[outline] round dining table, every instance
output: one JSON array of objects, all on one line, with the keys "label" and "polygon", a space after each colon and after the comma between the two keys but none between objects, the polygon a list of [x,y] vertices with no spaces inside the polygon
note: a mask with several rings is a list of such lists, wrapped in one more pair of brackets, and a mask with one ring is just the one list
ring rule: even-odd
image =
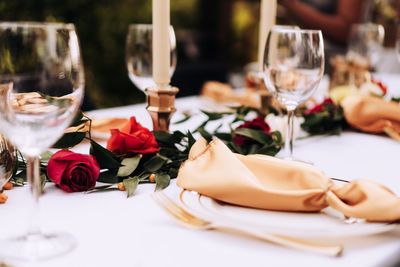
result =
[{"label": "round dining table", "polygon": [[[170,267],[189,266],[193,267],[220,266],[238,267],[243,266],[355,266],[390,266],[400,259],[400,232],[399,227],[392,231],[379,234],[354,237],[343,237],[329,242],[339,242],[344,245],[344,253],[339,257],[329,257],[287,248],[245,236],[217,231],[187,229],[178,224],[163,210],[158,206],[151,196],[155,188],[155,184],[144,184],[139,186],[134,196],[128,199],[125,192],[115,191],[92,193],[65,193],[52,183],[48,183],[40,200],[41,225],[44,232],[66,232],[72,234],[77,241],[77,245],[73,251],[66,255],[35,263],[14,262],[0,259],[11,266],[86,267],[126,266],[149,267],[157,266]],[[400,143],[383,135],[374,135],[353,131],[346,131],[339,135],[309,137],[297,141],[294,148],[296,156],[310,161],[329,176],[347,180],[368,179],[381,183],[400,195]],[[28,185],[7,191],[9,198],[6,204],[0,205],[0,238],[3,239],[23,233],[29,224],[31,199]],[[176,105],[178,112],[172,121],[180,120],[184,111],[193,113],[193,118],[185,123],[170,125],[173,130],[186,130],[195,128],[204,119],[199,110],[215,107],[215,103],[198,96],[177,98]],[[135,116],[142,125],[151,128],[151,120],[145,108],[145,104],[132,105],[91,111],[87,114],[93,119]],[[389,94],[400,96],[400,75],[378,74],[379,78],[388,85]],[[164,193],[172,197],[177,195],[180,190],[173,179]],[[78,152],[89,153],[89,145],[85,143],[73,149]]]}]

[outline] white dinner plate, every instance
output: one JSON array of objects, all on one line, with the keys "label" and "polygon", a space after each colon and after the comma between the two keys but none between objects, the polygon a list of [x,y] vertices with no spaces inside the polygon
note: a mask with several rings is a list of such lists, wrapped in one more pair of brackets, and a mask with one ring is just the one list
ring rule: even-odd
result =
[{"label": "white dinner plate", "polygon": [[346,220],[342,215],[331,208],[327,208],[319,213],[283,212],[264,210],[242,207],[223,203],[197,193],[183,190],[180,195],[180,201],[184,206],[196,215],[204,219],[214,222],[223,222],[236,223],[239,225],[260,229],[264,231],[276,234],[288,235],[296,237],[321,238],[330,238],[371,235],[386,232],[396,228],[396,224],[380,223],[370,223],[363,220]]}]

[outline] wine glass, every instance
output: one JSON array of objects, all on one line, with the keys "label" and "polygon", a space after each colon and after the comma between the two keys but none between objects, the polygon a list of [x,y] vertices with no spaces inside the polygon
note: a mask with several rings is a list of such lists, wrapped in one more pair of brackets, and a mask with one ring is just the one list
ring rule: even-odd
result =
[{"label": "wine glass", "polygon": [[[152,67],[152,32],[153,28],[151,24],[131,24],[129,27],[126,42],[126,61],[129,78],[140,90],[145,91],[147,88],[156,86],[153,80]],[[170,76],[172,77],[177,63],[176,42],[174,30],[172,26],[170,26],[169,34],[170,38],[171,57]]]},{"label": "wine glass", "polygon": [[84,91],[84,75],[77,35],[73,24],[24,22],[0,22],[0,131],[24,156],[27,162],[27,177],[30,184],[32,200],[30,225],[26,234],[0,242],[0,254],[5,258],[34,261],[57,256],[72,250],[76,244],[75,240],[71,235],[62,233],[43,233],[40,228],[39,219],[39,200],[41,189],[39,155],[45,151],[59,139],[74,117],[80,105]]},{"label": "wine glass", "polygon": [[309,30],[274,28],[270,31],[267,41],[264,54],[264,81],[267,87],[279,101],[286,107],[288,114],[288,119],[285,138],[285,159],[293,160],[293,126],[294,112],[298,105],[308,99],[314,92],[317,88],[324,72],[324,50],[323,37],[321,31],[317,30]]},{"label": "wine glass", "polygon": [[14,147],[4,136],[0,134],[0,191],[1,193],[4,186],[9,180],[12,176],[16,162],[16,151]]},{"label": "wine glass", "polygon": [[366,64],[370,67],[375,68],[377,65],[382,51],[385,32],[383,26],[378,24],[370,23],[365,23],[361,24],[353,24],[350,31],[348,48],[347,57],[352,60],[362,64]]},{"label": "wine glass", "polygon": [[400,61],[400,24],[398,24],[398,26],[396,38],[396,46],[395,46],[397,58],[398,58],[398,61]]}]

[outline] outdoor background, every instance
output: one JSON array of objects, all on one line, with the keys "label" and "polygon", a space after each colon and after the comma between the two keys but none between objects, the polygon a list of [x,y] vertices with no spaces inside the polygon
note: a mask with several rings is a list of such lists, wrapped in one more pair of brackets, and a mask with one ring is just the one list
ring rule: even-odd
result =
[{"label": "outdoor background", "polygon": [[[46,21],[71,22],[75,24],[80,38],[86,76],[86,92],[94,107],[98,108],[132,104],[144,101],[144,95],[130,82],[125,65],[125,41],[128,25],[132,23],[151,23],[151,0],[68,0],[64,1],[54,0],[0,0],[0,17],[6,21]],[[171,0],[171,22],[175,29],[178,45],[178,64],[172,83],[181,89],[180,96],[198,93],[205,80],[218,80],[226,83],[231,77],[233,73],[243,73],[243,67],[248,63],[256,59],[257,53],[259,0]],[[385,24],[387,33],[386,45],[393,46],[393,36],[396,22],[392,19],[388,20],[385,14],[385,9],[390,0],[374,0],[374,8],[371,14],[372,20]],[[285,12],[280,6],[278,12],[278,24],[291,24],[296,23],[285,18]]]}]

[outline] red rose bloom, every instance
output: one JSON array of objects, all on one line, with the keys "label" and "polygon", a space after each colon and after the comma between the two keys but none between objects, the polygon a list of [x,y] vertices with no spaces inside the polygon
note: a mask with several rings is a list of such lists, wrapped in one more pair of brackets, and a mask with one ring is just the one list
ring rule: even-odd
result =
[{"label": "red rose bloom", "polygon": [[47,175],[58,187],[67,192],[77,192],[86,191],[95,187],[95,185],[100,173],[100,169],[99,165],[94,157],[90,155],[79,154],[68,150],[61,150],[52,155],[47,166]]},{"label": "red rose bloom", "polygon": [[[243,128],[247,128],[256,130],[260,130],[266,134],[270,134],[270,128],[269,126],[262,117],[258,117],[254,119],[255,120],[245,122],[241,125],[236,128],[236,129]],[[246,145],[254,142],[254,140],[244,136],[236,134],[233,138],[233,141],[236,145],[241,146],[246,144]]]},{"label": "red rose bloom", "polygon": [[127,124],[119,130],[117,129],[111,129],[111,136],[107,143],[107,149],[118,155],[122,155],[130,153],[141,154],[151,154],[155,153],[159,151],[159,146],[155,137],[148,129],[143,127],[136,121],[135,117],[131,117],[129,123]]},{"label": "red rose bloom", "polygon": [[388,90],[386,85],[380,81],[373,78],[371,79],[372,83],[373,83],[377,85],[378,85],[382,92],[382,95],[386,95],[386,94]]},{"label": "red rose bloom", "polygon": [[306,114],[307,115],[308,115],[321,112],[324,111],[326,106],[329,105],[334,105],[334,103],[331,98],[326,98],[322,103],[317,105],[310,109],[305,112]]}]

